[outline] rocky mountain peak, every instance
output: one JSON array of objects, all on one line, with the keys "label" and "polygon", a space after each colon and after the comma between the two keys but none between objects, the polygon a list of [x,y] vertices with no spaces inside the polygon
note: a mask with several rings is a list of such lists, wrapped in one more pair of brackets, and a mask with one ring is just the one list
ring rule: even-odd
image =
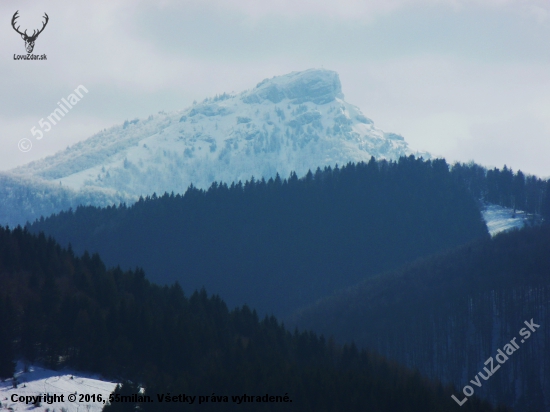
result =
[{"label": "rocky mountain peak", "polygon": [[267,100],[273,103],[278,103],[285,99],[289,99],[291,104],[301,104],[307,102],[311,102],[315,104],[325,104],[333,101],[337,98],[343,99],[339,75],[333,71],[322,69],[310,69],[302,72],[293,72],[289,74],[281,76],[277,76],[260,82],[254,89],[249,92],[245,93],[242,99],[244,103],[260,103]]}]

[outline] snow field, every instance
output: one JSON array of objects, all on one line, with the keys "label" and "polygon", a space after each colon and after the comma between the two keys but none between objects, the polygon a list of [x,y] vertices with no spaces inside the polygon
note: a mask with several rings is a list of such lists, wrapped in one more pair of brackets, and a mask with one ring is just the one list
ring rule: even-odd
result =
[{"label": "snow field", "polygon": [[[61,371],[54,371],[31,365],[26,373],[21,362],[17,367],[15,377],[17,384],[17,388],[14,387],[13,380],[10,379],[0,383],[0,411],[26,411],[30,410],[38,412],[64,412],[100,412],[104,406],[104,402],[79,402],[81,396],[85,401],[86,395],[101,396],[106,401],[118,383],[101,380],[99,376],[77,372],[73,373],[67,370]],[[30,403],[12,401],[12,396],[36,396],[45,394],[54,395],[63,395],[64,402],[57,402],[50,404],[43,402],[37,407]],[[76,394],[76,401],[71,403],[68,399],[68,394]]]}]

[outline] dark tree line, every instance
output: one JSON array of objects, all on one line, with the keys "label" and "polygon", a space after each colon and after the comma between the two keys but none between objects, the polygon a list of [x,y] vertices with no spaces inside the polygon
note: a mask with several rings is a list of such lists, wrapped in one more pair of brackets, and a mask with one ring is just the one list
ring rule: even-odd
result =
[{"label": "dark tree line", "polygon": [[35,233],[43,231],[65,245],[71,243],[76,252],[98,252],[109,265],[126,268],[143,267],[151,281],[161,283],[179,281],[184,290],[207,289],[222,296],[230,306],[248,304],[260,312],[283,316],[339,289],[353,285],[365,277],[426,255],[450,248],[487,234],[487,230],[474,200],[461,183],[453,179],[446,162],[441,159],[426,161],[412,157],[402,157],[398,162],[376,161],[316,170],[299,179],[294,173],[287,179],[252,180],[228,185],[215,183],[206,191],[191,187],[184,195],[167,194],[145,198],[130,207],[124,206],[103,208],[83,207],[34,222],[28,229]]},{"label": "dark tree line", "polygon": [[543,216],[546,220],[550,220],[550,180],[544,180],[532,175],[525,175],[520,169],[515,173],[505,165],[502,169],[495,168],[489,169],[472,162],[467,164],[463,163],[457,163],[452,166],[451,174],[455,180],[462,183],[476,199],[529,213]]},{"label": "dark tree line", "polygon": [[[475,392],[495,402],[503,402],[518,411],[546,411],[550,402],[550,359],[547,346],[550,339],[548,304],[550,297],[550,226],[546,225],[500,234],[492,239],[473,242],[446,253],[423,259],[392,272],[369,278],[354,288],[328,298],[296,315],[291,324],[336,337],[343,342],[355,341],[359,346],[375,350],[426,375],[461,387],[468,384],[485,367],[484,362],[515,337],[521,347],[496,373]],[[522,343],[518,332],[532,319],[541,327]]]},{"label": "dark tree line", "polygon": [[9,299],[3,299],[0,295],[0,379],[6,378],[12,376],[15,368],[15,355],[13,347],[13,342],[15,338],[14,321],[15,317],[15,313]]},{"label": "dark tree line", "polygon": [[[179,285],[157,286],[147,281],[142,270],[123,271],[118,268],[107,269],[98,255],[76,257],[72,250],[63,249],[53,240],[42,235],[35,236],[20,228],[12,231],[0,228],[0,362],[2,377],[9,377],[13,372],[13,361],[17,358],[55,368],[66,366],[103,374],[116,379],[132,381],[125,390],[131,394],[143,385],[156,401],[156,393],[210,395],[214,392],[219,395],[265,394],[288,395],[294,402],[285,404],[253,403],[246,405],[205,403],[200,409],[207,411],[232,410],[277,411],[281,410],[312,411],[402,411],[406,412],[455,411],[508,411],[504,408],[496,409],[476,398],[460,408],[450,397],[453,389],[428,380],[373,353],[358,349],[353,345],[340,346],[311,332],[289,332],[273,317],[259,318],[256,312],[245,306],[231,311],[218,296],[210,296],[203,290],[186,297]],[[181,410],[182,404],[160,404],[156,402],[139,405],[145,411]],[[132,410],[135,405],[126,403],[109,406],[107,411]]]}]

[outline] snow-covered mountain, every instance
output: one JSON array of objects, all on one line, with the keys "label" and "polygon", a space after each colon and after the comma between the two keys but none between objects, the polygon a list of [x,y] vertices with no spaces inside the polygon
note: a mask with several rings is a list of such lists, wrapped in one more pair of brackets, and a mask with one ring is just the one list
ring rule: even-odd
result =
[{"label": "snow-covered mountain", "polygon": [[12,176],[34,179],[79,193],[83,190],[108,193],[103,198],[135,198],[141,195],[160,194],[166,192],[183,193],[191,183],[197,187],[206,188],[214,181],[228,182],[274,176],[277,172],[284,178],[294,171],[300,176],[317,167],[369,160],[372,155],[376,158],[396,159],[403,155],[414,154],[429,157],[427,153],[412,152],[401,136],[375,128],[372,121],[363,115],[359,109],[344,100],[338,74],[332,71],[312,69],[264,80],[251,90],[235,95],[224,94],[207,99],[184,110],[168,114],[160,112],[145,119],[136,119],[103,131],[52,156],[14,169],[10,172]]},{"label": "snow-covered mountain", "polygon": [[33,221],[41,216],[48,216],[53,213],[71,208],[76,208],[79,204],[88,205],[107,206],[124,202],[131,203],[136,197],[111,190],[86,187],[76,190],[42,179],[31,176],[20,176],[7,173],[0,173],[0,225],[7,225],[13,227],[19,224],[23,225],[28,221]]}]

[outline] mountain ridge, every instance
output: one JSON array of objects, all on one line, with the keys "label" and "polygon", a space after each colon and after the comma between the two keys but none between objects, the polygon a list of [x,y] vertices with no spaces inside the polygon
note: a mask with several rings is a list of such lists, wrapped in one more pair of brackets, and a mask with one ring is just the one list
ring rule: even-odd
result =
[{"label": "mountain ridge", "polygon": [[84,207],[51,216],[26,227],[33,233],[43,232],[67,247],[69,242],[76,253],[99,252],[107,264],[123,268],[142,267],[154,283],[165,284],[178,280],[185,291],[203,287],[212,292],[221,294],[229,305],[249,304],[261,314],[285,315],[334,291],[354,284],[365,277],[424,255],[450,248],[479,237],[489,236],[476,202],[460,183],[454,181],[446,162],[440,159],[424,161],[411,155],[396,162],[377,160],[310,172],[301,180],[293,173],[288,179],[264,179],[237,184],[214,184],[207,190],[191,188],[183,195],[148,196],[129,207],[104,208]]},{"label": "mountain ridge", "polygon": [[222,94],[182,110],[167,114],[162,111],[145,119],[135,119],[102,131],[54,155],[11,170],[14,175],[34,176],[78,190],[84,188],[111,189],[132,196],[169,192],[183,193],[191,183],[198,188],[207,188],[214,181],[236,182],[254,177],[274,177],[276,173],[285,176],[293,171],[302,176],[310,169],[349,162],[368,161],[371,157],[395,160],[404,155],[415,154],[429,158],[429,154],[411,151],[402,136],[381,131],[356,107],[344,101],[339,78],[337,72],[321,69],[312,69],[263,80],[254,88],[235,95]]}]

